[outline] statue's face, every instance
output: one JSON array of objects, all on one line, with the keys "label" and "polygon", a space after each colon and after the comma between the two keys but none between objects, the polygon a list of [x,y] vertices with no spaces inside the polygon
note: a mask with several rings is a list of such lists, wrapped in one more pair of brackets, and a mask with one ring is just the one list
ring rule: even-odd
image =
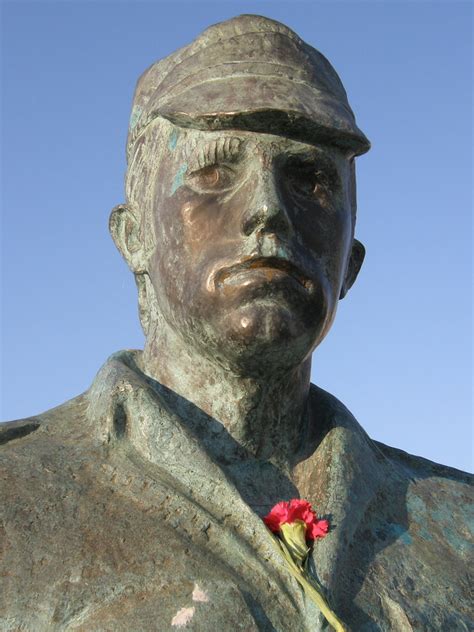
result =
[{"label": "statue's face", "polygon": [[278,136],[237,131],[209,132],[194,130],[181,131],[176,126],[168,140],[168,151],[160,162],[155,175],[152,211],[156,245],[147,263],[148,273],[155,291],[158,308],[169,325],[183,336],[188,343],[231,367],[252,372],[264,365],[291,366],[300,363],[325,336],[333,320],[346,271],[352,243],[352,225],[350,195],[350,163],[341,150],[332,147],[311,145]]}]

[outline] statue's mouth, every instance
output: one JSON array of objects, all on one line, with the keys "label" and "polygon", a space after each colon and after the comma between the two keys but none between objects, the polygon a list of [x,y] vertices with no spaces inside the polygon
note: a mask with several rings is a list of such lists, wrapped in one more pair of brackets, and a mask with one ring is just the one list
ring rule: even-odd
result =
[{"label": "statue's mouth", "polygon": [[276,280],[283,277],[290,277],[306,290],[311,290],[314,285],[310,278],[301,271],[299,267],[287,259],[279,257],[263,257],[262,256],[245,258],[234,264],[220,268],[212,277],[212,284],[215,288],[226,284],[233,285],[239,285],[251,282],[253,276],[257,274],[261,278],[269,282]]}]

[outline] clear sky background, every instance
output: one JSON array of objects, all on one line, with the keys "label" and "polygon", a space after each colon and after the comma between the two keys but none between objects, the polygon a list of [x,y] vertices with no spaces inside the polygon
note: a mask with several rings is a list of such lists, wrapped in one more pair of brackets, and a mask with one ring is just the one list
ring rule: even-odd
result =
[{"label": "clear sky background", "polygon": [[462,469],[472,469],[471,331],[472,77],[472,8],[470,2],[275,2],[253,1],[175,2],[2,2],[2,142],[3,148],[2,419],[20,418],[42,412],[86,390],[106,357],[118,349],[143,347],[133,279],[108,235],[107,225],[110,208],[124,200],[125,139],[134,85],[140,73],[155,60],[190,42],[205,26],[241,13],[260,13],[286,23],[330,59],[343,80],[359,125],[374,144],[370,153],[358,160],[359,215],[356,235],[367,247],[367,258],[358,281],[341,305],[332,331],[313,357],[313,381],[342,399],[373,438],[415,454]]}]

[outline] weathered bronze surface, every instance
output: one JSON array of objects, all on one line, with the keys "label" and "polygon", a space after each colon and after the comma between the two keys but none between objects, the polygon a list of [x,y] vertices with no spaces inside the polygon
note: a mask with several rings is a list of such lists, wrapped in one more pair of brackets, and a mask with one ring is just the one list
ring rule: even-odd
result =
[{"label": "weathered bronze surface", "polygon": [[310,383],[311,354],[331,328],[338,302],[354,283],[364,258],[364,246],[354,238],[356,211],[354,158],[370,147],[356,124],[343,87],[329,62],[284,25],[260,16],[242,16],[209,28],[191,44],[150,67],[138,81],[128,139],[127,201],[113,210],[110,221],[111,234],[135,276],[146,343],[143,351],[123,351],[109,358],[87,393],[36,417],[3,426],[2,631],[82,630],[87,631],[212,630],[311,631],[327,629],[324,620],[286,571],[260,518],[278,501],[299,496],[310,500],[321,515],[329,515],[335,529],[313,549],[313,565],[334,609],[352,631],[471,630],[467,572],[472,481],[469,475],[371,441],[341,402]]}]

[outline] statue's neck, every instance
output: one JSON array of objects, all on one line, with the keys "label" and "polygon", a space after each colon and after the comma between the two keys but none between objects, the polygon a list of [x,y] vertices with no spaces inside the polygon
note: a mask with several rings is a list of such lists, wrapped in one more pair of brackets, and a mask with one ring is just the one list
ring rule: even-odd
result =
[{"label": "statue's neck", "polygon": [[[310,382],[310,358],[299,366],[290,370],[263,373],[257,377],[244,377],[224,368],[193,349],[161,322],[158,334],[148,336],[142,359],[142,371],[175,393],[180,399],[180,413],[189,417],[186,421],[217,460],[227,464],[250,458],[269,462],[277,466],[281,471],[290,473],[300,446],[308,416],[308,398]],[[203,414],[196,414],[196,406]]]}]

